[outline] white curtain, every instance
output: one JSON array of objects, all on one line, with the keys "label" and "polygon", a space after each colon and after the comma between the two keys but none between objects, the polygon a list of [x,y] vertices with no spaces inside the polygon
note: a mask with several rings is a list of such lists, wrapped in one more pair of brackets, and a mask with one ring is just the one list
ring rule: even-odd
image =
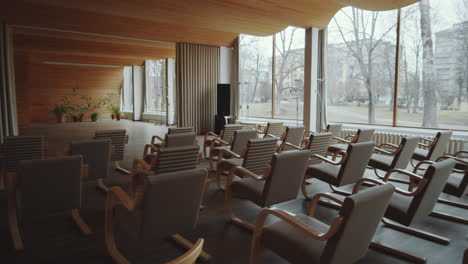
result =
[{"label": "white curtain", "polygon": [[126,112],[132,113],[133,111],[133,73],[132,66],[125,66],[123,70],[123,85],[121,94],[122,102],[121,107],[121,111]]},{"label": "white curtain", "polygon": [[16,106],[16,96],[15,81],[14,64],[13,51],[12,30],[6,23],[2,22],[0,29],[0,143],[3,143],[3,136],[14,136],[18,135],[17,111]]},{"label": "white curtain", "polygon": [[318,39],[318,54],[319,52],[318,61],[318,70],[317,74],[318,84],[317,86],[319,94],[318,102],[319,106],[318,122],[317,127],[320,129],[325,129],[327,125],[327,117],[326,113],[327,109],[326,104],[327,89],[326,72],[327,72],[326,65],[326,60],[327,34],[326,30],[319,30]]},{"label": "white curtain", "polygon": [[132,67],[133,71],[133,120],[142,120],[142,115],[144,107],[143,105],[144,99],[143,101],[144,92],[145,67],[143,66],[134,66]]}]

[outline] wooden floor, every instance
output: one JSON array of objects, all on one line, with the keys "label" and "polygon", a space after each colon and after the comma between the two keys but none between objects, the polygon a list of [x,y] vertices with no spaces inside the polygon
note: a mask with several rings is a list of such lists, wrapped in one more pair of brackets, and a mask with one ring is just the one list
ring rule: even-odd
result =
[{"label": "wooden floor", "polygon": [[[38,220],[24,225],[23,234],[25,249],[19,252],[13,250],[7,226],[5,193],[0,191],[0,263],[10,264],[51,263],[59,264],[70,263],[114,263],[105,250],[104,237],[104,212],[103,208],[105,195],[90,184],[85,184],[83,191],[83,204],[82,215],[95,233],[90,236],[82,236],[74,225],[69,215],[59,215]],[[201,212],[197,229],[190,233],[183,235],[193,241],[200,237],[205,238],[205,250],[214,257],[211,263],[236,264],[248,263],[251,233],[227,222],[223,205],[224,194],[212,186],[205,198],[206,209]],[[20,130],[22,135],[43,135],[47,137],[47,155],[52,156],[58,151],[62,151],[71,140],[92,139],[95,130],[105,129],[126,128],[130,137],[125,156],[126,160],[121,164],[129,169],[133,158],[141,158],[143,146],[150,140],[152,135],[164,135],[166,127],[141,122],[101,120],[97,122],[92,122],[57,124],[39,123]],[[450,238],[452,242],[447,246],[443,246],[404,234],[381,226],[373,239],[399,249],[403,249],[428,259],[428,263],[462,263],[463,251],[468,247],[467,226],[431,217],[427,217],[424,221],[414,226]],[[156,245],[153,253],[143,256],[132,256],[132,263],[163,263],[183,253],[181,248],[169,241],[160,245]],[[238,215],[253,222],[262,208],[238,199],[234,204]],[[408,263],[398,259],[370,249],[367,254],[359,263]],[[303,212],[308,204],[301,195],[296,200],[277,205],[277,207],[296,213]],[[443,205],[437,205],[437,210],[468,218],[468,211]],[[264,252],[261,263],[277,264],[288,263],[271,252]],[[326,223],[336,214],[335,210],[320,206],[317,217]],[[309,188],[311,192],[329,192],[328,186],[318,181],[313,181]],[[464,196],[463,201],[468,204],[468,197]]]}]

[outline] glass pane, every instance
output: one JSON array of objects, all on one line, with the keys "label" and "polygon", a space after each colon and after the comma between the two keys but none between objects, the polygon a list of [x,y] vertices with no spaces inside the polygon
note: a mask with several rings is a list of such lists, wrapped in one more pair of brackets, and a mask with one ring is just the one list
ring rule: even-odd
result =
[{"label": "glass pane", "polygon": [[176,84],[175,73],[175,59],[168,59],[168,112],[168,124],[174,124],[175,122],[175,118],[176,94],[175,96],[176,91],[175,86],[176,88],[175,82]]},{"label": "glass pane", "polygon": [[125,66],[123,70],[123,81],[122,102],[121,110],[124,112],[133,112],[133,78],[132,74],[133,74],[131,66]]},{"label": "glass pane", "polygon": [[305,38],[305,29],[292,27],[289,27],[275,35],[275,92],[274,101],[275,107],[274,118],[302,120],[303,116],[304,90],[304,60]]},{"label": "glass pane", "polygon": [[147,76],[146,81],[146,112],[152,113],[156,113],[162,115],[166,112],[166,95],[167,91],[166,78],[166,64],[165,60],[147,60],[146,63],[146,72]]},{"label": "glass pane", "polygon": [[397,11],[374,12],[362,10],[351,7],[346,7],[339,11],[333,18],[328,27],[328,39],[326,65],[327,71],[326,75],[327,95],[327,112],[329,121],[338,122],[392,125],[393,115],[393,108],[396,36]]},{"label": "glass pane", "polygon": [[[400,60],[398,125],[431,128],[468,129],[468,14],[468,1],[460,0],[445,1],[439,0],[433,0],[416,4],[402,9],[401,32],[402,56]],[[423,41],[423,36],[427,36],[427,41]]]},{"label": "glass pane", "polygon": [[240,35],[239,40],[239,73],[240,105],[240,117],[256,117],[271,118],[272,82],[272,56],[273,36],[261,37],[245,35]]}]

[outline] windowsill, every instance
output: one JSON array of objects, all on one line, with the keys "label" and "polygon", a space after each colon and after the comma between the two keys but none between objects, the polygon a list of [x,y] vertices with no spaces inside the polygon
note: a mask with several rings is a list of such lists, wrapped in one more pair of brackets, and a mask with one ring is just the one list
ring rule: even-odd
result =
[{"label": "windowsill", "polygon": [[281,119],[264,118],[248,117],[239,117],[238,123],[264,123],[266,124],[268,122],[282,122],[285,124],[283,125],[292,126],[301,126],[303,125],[303,121],[301,120]]}]

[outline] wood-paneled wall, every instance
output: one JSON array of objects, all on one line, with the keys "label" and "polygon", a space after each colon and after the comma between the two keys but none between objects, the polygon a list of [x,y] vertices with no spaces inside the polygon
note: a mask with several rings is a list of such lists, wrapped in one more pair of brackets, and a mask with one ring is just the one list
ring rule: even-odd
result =
[{"label": "wood-paneled wall", "polygon": [[[89,66],[78,66],[45,64],[34,60],[26,56],[16,55],[15,60],[18,118],[21,127],[35,121],[49,121],[55,119],[51,111],[55,103],[60,103],[62,96],[72,94],[72,87],[79,87],[79,95],[87,95],[92,97],[94,101],[103,98],[109,93],[113,92],[119,94],[122,81],[122,67],[114,68],[108,68]],[[96,112],[101,112],[100,118],[111,118],[107,109],[103,108]],[[84,117],[89,119],[89,113]]]}]

